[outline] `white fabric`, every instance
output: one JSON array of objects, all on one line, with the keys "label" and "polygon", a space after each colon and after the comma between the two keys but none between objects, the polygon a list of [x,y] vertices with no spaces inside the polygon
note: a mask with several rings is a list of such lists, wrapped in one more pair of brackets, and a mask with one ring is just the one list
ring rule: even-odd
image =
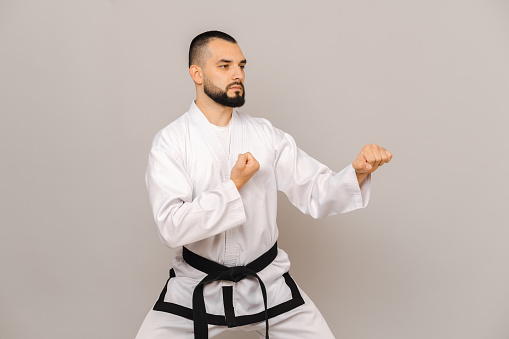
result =
[{"label": "white fabric", "polygon": [[218,126],[211,124],[215,130],[219,137],[222,143],[225,150],[229,153],[230,151],[230,144],[231,136],[230,129],[230,125],[224,126]]},{"label": "white fabric", "polygon": [[[277,317],[269,319],[269,333],[270,339],[286,339],[290,338],[307,339],[335,339],[322,315],[308,296],[301,290],[302,296],[305,302],[304,305],[298,307]],[[194,339],[192,321],[173,314],[155,311],[150,311],[144,321],[135,339],[168,339],[172,338],[185,339]],[[208,325],[208,334],[209,338],[213,338],[225,331],[246,331],[255,332],[258,338],[265,339],[265,322],[261,322],[230,329],[225,326]],[[241,332],[238,337],[242,337]]]},{"label": "white fabric", "polygon": [[[350,165],[338,173],[333,172],[298,148],[290,135],[276,128],[266,119],[252,117],[234,110],[230,124],[231,142],[229,154],[213,127],[193,102],[188,112],[160,131],[154,138],[147,167],[146,180],[150,200],[161,241],[168,246],[174,248],[183,246],[204,257],[230,267],[244,265],[255,259],[268,250],[278,238],[278,230],[276,222],[277,208],[277,190],[282,191],[299,210],[316,218],[342,213],[365,207],[369,200],[371,181],[370,174],[359,188],[354,168]],[[207,312],[214,314],[224,314],[221,286],[234,285],[234,306],[236,316],[256,313],[264,310],[259,283],[254,279],[247,278],[235,284],[221,281],[205,285],[204,292]],[[180,249],[172,261],[176,276],[170,280],[165,301],[192,308],[192,291],[205,274],[187,265],[182,258]],[[281,276],[291,268],[287,253],[280,249],[277,258],[266,268],[259,273],[267,288],[268,306],[274,306],[291,299],[290,290]],[[260,169],[244,186],[239,192],[229,176],[239,154],[249,151],[260,162]]]}]

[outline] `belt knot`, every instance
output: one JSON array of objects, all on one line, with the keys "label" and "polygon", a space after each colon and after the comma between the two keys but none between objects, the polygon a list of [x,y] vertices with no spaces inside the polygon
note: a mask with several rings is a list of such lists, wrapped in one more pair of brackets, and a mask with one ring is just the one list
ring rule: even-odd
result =
[{"label": "belt knot", "polygon": [[245,266],[237,266],[229,269],[220,273],[219,278],[218,280],[222,280],[234,282],[238,282],[245,278],[251,270],[250,270]]},{"label": "belt knot", "polygon": [[204,339],[208,338],[207,316],[204,298],[204,285],[221,280],[234,282],[236,283],[249,276],[257,279],[261,289],[263,299],[265,320],[266,325],[265,338],[269,339],[269,322],[266,287],[257,273],[269,265],[277,257],[277,241],[269,250],[253,261],[245,266],[236,266],[230,268],[200,256],[192,252],[185,247],[183,249],[183,258],[189,265],[207,274],[196,286],[193,292],[193,309],[194,335],[195,339]]}]

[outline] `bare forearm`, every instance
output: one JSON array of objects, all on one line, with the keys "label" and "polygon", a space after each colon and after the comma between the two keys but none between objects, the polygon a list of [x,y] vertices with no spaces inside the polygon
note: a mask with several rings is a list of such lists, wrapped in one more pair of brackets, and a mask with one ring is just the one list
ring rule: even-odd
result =
[{"label": "bare forearm", "polygon": [[364,181],[368,174],[369,173],[363,173],[361,174],[356,172],[356,174],[359,186],[360,186],[363,181]]}]

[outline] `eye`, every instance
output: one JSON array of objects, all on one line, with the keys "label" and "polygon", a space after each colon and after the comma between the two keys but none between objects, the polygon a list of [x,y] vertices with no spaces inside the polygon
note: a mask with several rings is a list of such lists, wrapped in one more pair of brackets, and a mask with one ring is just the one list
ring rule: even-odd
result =
[{"label": "eye", "polygon": [[246,68],[245,67],[245,65],[240,65],[239,67],[242,69]]},{"label": "eye", "polygon": [[229,68],[228,67],[228,65],[221,65],[218,67],[225,69]]}]

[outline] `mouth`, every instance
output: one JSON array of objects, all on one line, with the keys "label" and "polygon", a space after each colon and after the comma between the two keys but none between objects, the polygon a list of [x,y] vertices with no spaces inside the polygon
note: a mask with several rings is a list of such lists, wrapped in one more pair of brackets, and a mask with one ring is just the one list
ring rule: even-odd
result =
[{"label": "mouth", "polygon": [[230,90],[238,91],[243,90],[244,87],[243,86],[241,83],[233,83],[228,89],[228,90],[232,89]]}]

